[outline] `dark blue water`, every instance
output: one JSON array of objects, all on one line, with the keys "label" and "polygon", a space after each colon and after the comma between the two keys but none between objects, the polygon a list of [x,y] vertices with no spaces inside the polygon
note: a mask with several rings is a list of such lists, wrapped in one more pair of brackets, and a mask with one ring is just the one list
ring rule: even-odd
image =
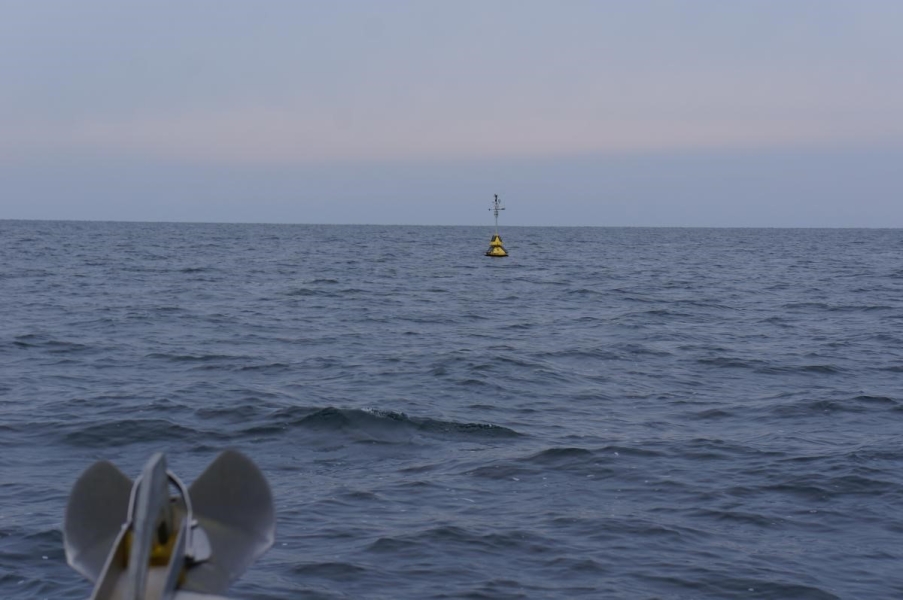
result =
[{"label": "dark blue water", "polygon": [[230,592],[240,599],[349,598],[903,598],[903,230],[502,228],[510,259],[486,259],[490,228],[145,224],[0,221],[0,598],[87,598],[91,587],[64,563],[61,528],[68,492],[79,473],[97,459],[110,459],[133,478],[153,451],[166,450],[172,469],[190,483],[223,447],[237,447],[256,461],[270,480],[277,503],[277,543]]}]

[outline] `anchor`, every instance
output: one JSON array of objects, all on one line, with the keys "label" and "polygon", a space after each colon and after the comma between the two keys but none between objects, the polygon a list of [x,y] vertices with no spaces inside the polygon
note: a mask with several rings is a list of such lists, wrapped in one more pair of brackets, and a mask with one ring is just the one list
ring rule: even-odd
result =
[{"label": "anchor", "polygon": [[274,543],[275,513],[269,485],[261,472],[252,461],[237,451],[227,450],[220,454],[188,488],[167,468],[165,455],[159,452],[151,457],[134,483],[110,462],[101,460],[88,468],[77,480],[70,495],[64,522],[64,546],[68,564],[95,584],[90,600],[221,600],[229,585]]}]

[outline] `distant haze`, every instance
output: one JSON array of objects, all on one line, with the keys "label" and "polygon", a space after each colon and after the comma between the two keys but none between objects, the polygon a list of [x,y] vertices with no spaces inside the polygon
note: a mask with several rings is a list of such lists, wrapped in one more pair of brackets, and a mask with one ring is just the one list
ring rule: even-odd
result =
[{"label": "distant haze", "polygon": [[903,227],[903,3],[896,0],[641,0],[339,1],[237,1],[5,0],[0,6],[0,218],[331,223],[488,224],[491,196],[498,192],[508,205],[501,225],[573,225]]}]

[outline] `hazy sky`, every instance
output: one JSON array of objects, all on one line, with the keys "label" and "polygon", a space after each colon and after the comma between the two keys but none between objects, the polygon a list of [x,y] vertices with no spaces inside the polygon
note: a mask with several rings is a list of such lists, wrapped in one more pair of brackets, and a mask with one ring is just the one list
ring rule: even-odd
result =
[{"label": "hazy sky", "polygon": [[163,0],[0,0],[0,218],[350,223],[489,224],[488,205],[495,192],[508,204],[502,225],[903,226],[903,0],[364,0],[306,1]]}]

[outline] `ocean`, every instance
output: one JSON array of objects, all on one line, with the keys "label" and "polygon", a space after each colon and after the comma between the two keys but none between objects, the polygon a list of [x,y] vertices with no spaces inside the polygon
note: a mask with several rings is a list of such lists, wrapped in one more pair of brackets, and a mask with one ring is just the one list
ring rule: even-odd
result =
[{"label": "ocean", "polygon": [[79,474],[96,460],[108,459],[133,479],[153,452],[165,451],[171,468],[188,484],[225,448],[239,449],[259,465],[272,487],[277,517],[276,543],[229,590],[237,600],[287,599],[876,598],[903,596],[903,230],[592,228],[501,227],[509,258],[486,258],[491,227],[272,225],[0,221],[0,597],[8,600],[87,599],[92,587],[64,562],[62,523],[69,491]]}]

